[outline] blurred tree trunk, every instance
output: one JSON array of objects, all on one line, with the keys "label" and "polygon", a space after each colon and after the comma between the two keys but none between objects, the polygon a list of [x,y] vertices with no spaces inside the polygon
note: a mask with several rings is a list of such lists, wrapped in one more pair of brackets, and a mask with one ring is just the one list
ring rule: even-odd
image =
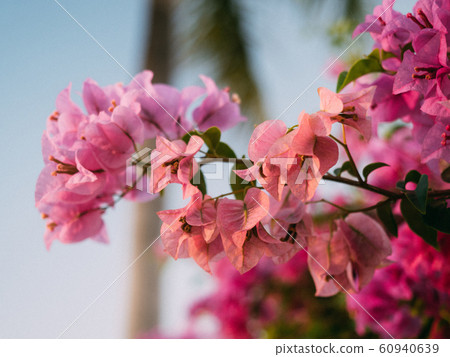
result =
[{"label": "blurred tree trunk", "polygon": [[[135,338],[157,326],[158,321],[159,299],[159,264],[151,249],[134,265],[134,278],[132,290],[130,325],[130,337]],[[171,0],[153,0],[148,3],[148,16],[147,39],[144,45],[145,49],[144,68],[154,71],[154,81],[168,83],[172,72],[171,49],[171,16],[173,8]],[[151,202],[137,204],[135,216],[135,239],[134,256],[141,254],[160,234],[159,230],[160,224],[156,212],[162,209],[163,202],[161,198]],[[154,139],[144,144],[149,147],[154,147]]]}]

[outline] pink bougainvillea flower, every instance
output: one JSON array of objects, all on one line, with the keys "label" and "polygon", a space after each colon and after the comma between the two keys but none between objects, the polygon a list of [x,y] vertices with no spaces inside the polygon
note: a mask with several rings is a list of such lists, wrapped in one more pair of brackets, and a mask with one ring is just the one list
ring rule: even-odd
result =
[{"label": "pink bougainvillea flower", "polygon": [[280,201],[270,197],[270,205],[269,214],[261,220],[261,224],[258,228],[258,232],[261,238],[268,243],[272,243],[267,246],[266,255],[273,258],[276,263],[284,263],[290,259],[300,250],[306,247],[306,240],[312,233],[312,220],[310,216],[306,211],[306,207],[304,203],[294,196],[286,185]]},{"label": "pink bougainvillea flower", "polygon": [[[267,216],[270,207],[269,198],[266,194],[259,189],[255,188],[250,188],[247,192],[243,201],[239,200],[221,199],[218,204],[218,224],[225,252],[228,258],[233,265],[241,274],[246,272],[254,267],[264,255],[272,258],[275,262],[280,263],[285,262],[291,258],[301,247],[295,244],[295,233],[293,227],[286,233],[282,236],[278,235],[271,235],[262,224],[263,219]],[[290,240],[285,239],[289,235]]]},{"label": "pink bougainvillea flower", "polygon": [[88,118],[83,113],[81,109],[71,100],[70,95],[71,84],[58,94],[56,101],[56,110],[48,117],[46,130],[43,135],[42,142],[44,161],[51,155],[63,156],[71,160],[75,159],[74,154],[76,149],[87,144],[81,142],[79,132],[88,122]]},{"label": "pink bougainvillea flower", "polygon": [[[449,257],[448,235],[440,233],[437,238],[442,248],[438,251],[412,232],[405,223],[399,227],[398,238],[392,241],[393,253],[390,258],[394,262],[383,269],[377,270],[370,284],[357,294],[354,298],[364,307],[364,311],[353,299],[347,299],[347,305],[356,322],[357,332],[362,335],[368,327],[383,337],[388,337],[386,330],[396,338],[415,338],[425,326],[428,319],[432,318],[436,322],[430,332],[430,338],[441,338],[439,325],[445,329],[440,311],[449,309],[449,265],[447,264]],[[381,329],[380,324],[387,330]]]},{"label": "pink bougainvillea flower", "polygon": [[44,241],[48,249],[54,240],[58,240],[63,243],[75,243],[89,238],[101,242],[108,242],[108,239],[102,218],[103,210],[95,208],[99,203],[94,200],[92,201],[77,205],[67,205],[63,203],[53,205],[47,210],[48,214],[43,212],[43,216],[47,221],[47,227],[44,236]]},{"label": "pink bougainvillea flower", "polygon": [[365,22],[357,26],[353,34],[354,37],[366,32],[370,33],[375,42],[374,47],[377,48],[381,48],[385,51],[400,55],[402,48],[411,41],[412,35],[416,28],[413,22],[408,20],[405,16],[393,9],[393,6],[396,0],[383,0],[382,5],[378,5],[374,9],[373,15],[366,15]]},{"label": "pink bougainvillea flower", "polygon": [[402,62],[395,77],[393,92],[395,94],[403,93],[411,90],[415,90],[426,96],[435,83],[436,79],[446,75],[449,71],[448,67],[447,52],[447,45],[445,35],[432,29],[425,29],[414,39],[413,44],[416,54],[409,51],[405,52]]},{"label": "pink bougainvillea flower", "polygon": [[235,95],[230,98],[229,90],[219,90],[213,80],[208,77],[201,75],[200,77],[206,88],[206,97],[198,107],[193,111],[193,118],[199,129],[205,131],[210,127],[215,126],[222,130],[226,130],[247,119],[240,114],[239,101],[238,97]]},{"label": "pink bougainvillea flower", "polygon": [[254,165],[245,170],[236,170],[235,173],[242,178],[248,181],[258,180],[261,184],[274,198],[279,199],[282,191],[287,181],[287,174],[289,166],[295,162],[294,154],[291,149],[292,140],[295,132],[287,133],[287,126],[280,120],[269,120],[257,126],[251,136],[248,148],[249,158],[253,161]]},{"label": "pink bougainvillea flower", "polygon": [[294,131],[295,135],[293,139],[291,148],[295,155],[296,163],[289,168],[287,182],[289,187],[294,194],[303,201],[310,200],[313,196],[323,175],[328,172],[331,167],[335,165],[338,159],[338,148],[336,143],[331,139],[326,136],[330,134],[331,128],[331,123],[329,119],[316,114],[310,115],[302,111],[299,117],[299,125],[298,129]]},{"label": "pink bougainvillea flower", "polygon": [[284,188],[287,184],[295,195],[302,200],[308,200],[313,196],[321,178],[337,161],[338,150],[334,141],[326,137],[331,131],[332,121],[327,117],[322,117],[318,115],[309,115],[303,112],[299,118],[299,129],[288,131],[285,124],[280,120],[267,121],[256,127],[252,135],[248,149],[249,157],[255,164],[248,169],[235,171],[237,175],[246,180],[251,181],[256,179],[274,198],[279,199]]},{"label": "pink bougainvillea flower", "polygon": [[323,235],[309,238],[308,243],[308,250],[310,254],[308,262],[316,287],[316,296],[330,296],[335,294],[340,290],[344,289],[349,292],[356,292],[369,283],[374,273],[375,269],[384,263],[386,258],[391,254],[391,243],[382,227],[373,219],[362,213],[356,213],[350,215],[344,220],[338,222],[338,229],[330,236]]},{"label": "pink bougainvillea flower", "polygon": [[372,132],[372,126],[370,118],[367,115],[367,111],[371,104],[375,89],[375,87],[366,88],[359,91],[343,94],[337,94],[326,88],[322,87],[318,89],[318,91],[320,98],[320,110],[319,115],[329,117],[332,121],[336,121],[352,127],[361,133],[366,140],[370,139]]},{"label": "pink bougainvillea flower", "polygon": [[407,18],[416,25],[416,30],[421,32],[424,30],[433,29],[446,34],[448,40],[448,31],[450,19],[450,4],[445,0],[418,0],[414,6],[413,10],[413,14],[407,14]]},{"label": "pink bougainvillea flower", "polygon": [[122,84],[120,83],[102,88],[92,79],[87,79],[83,85],[82,96],[84,104],[88,113],[88,114],[92,114],[97,115],[103,112],[107,113],[112,111],[113,108],[120,103],[121,98],[124,93],[124,89]]},{"label": "pink bougainvillea flower", "polygon": [[169,139],[179,139],[194,127],[187,117],[187,110],[192,103],[204,93],[205,89],[195,86],[187,87],[180,91],[176,88],[165,84],[152,84],[153,73],[150,71],[144,71],[136,76],[127,88],[127,92],[120,103],[129,106],[135,103],[139,103],[139,108],[138,113],[144,124],[144,136],[147,138],[153,138],[158,135],[163,136]]},{"label": "pink bougainvillea flower", "polygon": [[393,93],[394,77],[386,74],[381,74],[372,84],[376,87],[369,111],[369,115],[374,123],[374,130],[380,122],[390,122],[399,119],[416,112],[420,112],[420,93],[412,91],[394,95]]},{"label": "pink bougainvillea flower", "polygon": [[201,228],[202,235],[206,243],[210,243],[216,239],[219,234],[219,230],[217,224],[217,212],[216,205],[215,201],[211,199],[211,197],[207,195],[202,199],[201,198],[201,194],[197,194],[192,197],[196,198],[199,197],[200,199],[194,199],[192,203],[188,209],[186,215],[186,222],[190,225],[198,227],[202,227]]},{"label": "pink bougainvillea flower", "polygon": [[232,200],[226,198],[219,200],[217,211],[218,215],[218,223],[226,255],[235,268],[241,273],[243,273],[253,268],[264,254],[265,245],[263,241],[259,239],[256,229],[256,225],[266,216],[269,209],[269,199],[267,195],[259,189],[255,188],[250,188],[247,192],[243,201],[239,200]]},{"label": "pink bougainvillea flower", "polygon": [[203,139],[197,136],[191,136],[188,144],[181,140],[170,141],[162,137],[158,136],[156,140],[156,149],[152,151],[151,158],[151,173],[149,185],[149,192],[154,193],[160,192],[163,189],[170,183],[178,183],[183,185],[183,197],[187,198],[198,192],[198,189],[190,183],[192,179],[198,170],[198,165],[193,156],[200,150],[204,143]]},{"label": "pink bougainvillea flower", "polygon": [[104,111],[97,116],[91,116],[89,125],[88,123],[81,133],[81,137],[90,145],[92,152],[104,169],[112,172],[116,172],[125,170],[127,161],[135,151],[137,143],[141,143],[143,139],[142,132],[142,122],[136,114],[130,109],[123,106],[116,107],[111,116],[107,115]]},{"label": "pink bougainvillea flower", "polygon": [[450,116],[445,117],[438,117],[435,123],[428,132],[425,137],[423,141],[422,152],[422,157],[423,163],[433,159],[443,160],[449,163],[450,161]]},{"label": "pink bougainvillea flower", "polygon": [[221,239],[217,239],[219,234],[215,224],[216,216],[216,210],[214,206],[214,202],[206,195],[203,201],[201,193],[197,193],[196,195],[192,196],[190,204],[184,208],[173,210],[159,211],[158,215],[163,222],[161,229],[161,238],[165,249],[174,259],[192,257],[201,268],[210,273],[209,262],[218,256],[223,250]]}]

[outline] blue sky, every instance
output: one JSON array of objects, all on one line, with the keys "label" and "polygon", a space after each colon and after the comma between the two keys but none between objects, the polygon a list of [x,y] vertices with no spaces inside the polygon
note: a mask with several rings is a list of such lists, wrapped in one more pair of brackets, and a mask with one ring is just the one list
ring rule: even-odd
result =
[{"label": "blue sky", "polygon": [[[56,243],[48,253],[42,241],[44,226],[34,206],[34,184],[42,166],[40,139],[48,114],[53,111],[56,95],[72,81],[75,92],[79,91],[85,78],[92,77],[102,84],[129,80],[128,76],[52,1],[15,1],[7,0],[0,3],[0,22],[2,55],[0,59],[3,114],[0,120],[1,138],[0,161],[2,165],[1,184],[0,223],[0,337],[56,337],[104,288],[107,282],[112,281],[131,259],[130,205],[124,204],[107,216],[112,244],[101,245],[90,242],[69,246]],[[60,2],[131,72],[135,74],[140,69],[142,36],[146,10],[146,1],[64,1]],[[126,334],[126,324],[128,280],[124,280],[111,290],[86,319],[81,319],[67,335],[81,337],[120,337]]]}]

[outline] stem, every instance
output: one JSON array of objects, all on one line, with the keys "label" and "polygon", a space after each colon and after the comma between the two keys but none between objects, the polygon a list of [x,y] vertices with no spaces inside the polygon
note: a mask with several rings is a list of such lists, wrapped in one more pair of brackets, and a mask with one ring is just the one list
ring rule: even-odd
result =
[{"label": "stem", "polygon": [[396,199],[389,198],[389,199],[381,201],[374,205],[363,208],[355,209],[351,209],[340,206],[332,202],[325,199],[321,199],[316,201],[311,201],[304,203],[307,204],[326,203],[347,213],[365,212],[373,210],[389,201],[396,200]]},{"label": "stem", "polygon": [[[446,198],[450,198],[450,190],[435,190],[437,191],[432,191],[428,193],[428,196],[431,197],[437,197]],[[446,197],[440,197],[442,196],[448,196]]]},{"label": "stem", "polygon": [[359,183],[364,183],[364,181],[360,175],[355,162],[351,154],[347,144],[345,142],[345,129],[344,132],[344,142],[341,141],[332,135],[330,134],[329,136],[339,144],[343,147],[346,153],[350,163],[354,170],[357,176]]},{"label": "stem", "polygon": [[386,190],[369,184],[365,182],[360,182],[349,179],[342,177],[338,177],[330,174],[326,174],[322,177],[325,180],[337,182],[364,189],[394,199],[399,199],[403,197],[403,194],[392,191]]},{"label": "stem", "polygon": [[[347,144],[330,134],[331,138],[344,148],[351,164],[357,174],[358,181],[334,175],[328,173],[323,176],[324,180],[332,181],[370,191],[384,196],[388,198],[388,201],[393,201],[404,198],[405,194],[403,192],[387,190],[367,183],[361,177],[357,169],[355,162],[352,157]],[[216,161],[243,163],[249,162],[249,159],[244,159],[230,158],[219,156],[201,151],[205,154],[204,160],[199,163],[201,165]],[[358,212],[369,211],[386,202],[386,200],[382,201],[375,205],[356,210],[350,210],[325,200],[320,200],[318,201],[312,201],[309,203],[319,203],[319,202],[332,204],[335,207],[348,212]],[[438,190],[429,192],[428,196],[435,198],[450,198],[450,190]],[[244,191],[244,189],[235,191],[221,195],[211,199],[216,199]]]}]

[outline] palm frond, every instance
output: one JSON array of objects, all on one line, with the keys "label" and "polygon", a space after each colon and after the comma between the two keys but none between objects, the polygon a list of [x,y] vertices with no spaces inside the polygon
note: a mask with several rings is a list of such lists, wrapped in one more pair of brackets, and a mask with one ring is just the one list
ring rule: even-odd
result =
[{"label": "palm frond", "polygon": [[252,68],[249,52],[250,46],[243,24],[243,20],[246,16],[245,12],[238,0],[190,0],[182,42],[184,54],[183,59],[195,59],[204,65],[212,67],[214,78],[223,84],[230,86],[232,92],[238,93],[241,98],[244,111],[258,121],[265,120],[264,110],[260,94]]}]

